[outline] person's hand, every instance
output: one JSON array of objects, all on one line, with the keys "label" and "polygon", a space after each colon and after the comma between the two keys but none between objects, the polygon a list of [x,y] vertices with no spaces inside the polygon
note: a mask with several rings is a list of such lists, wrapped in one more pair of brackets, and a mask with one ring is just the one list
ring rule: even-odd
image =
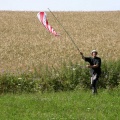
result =
[{"label": "person's hand", "polygon": [[84,59],[85,61],[85,58],[82,52],[80,52],[80,54],[83,60]]},{"label": "person's hand", "polygon": [[83,53],[81,52],[80,51],[80,55],[83,56]]},{"label": "person's hand", "polygon": [[90,65],[86,65],[87,68],[91,68],[91,66]]}]

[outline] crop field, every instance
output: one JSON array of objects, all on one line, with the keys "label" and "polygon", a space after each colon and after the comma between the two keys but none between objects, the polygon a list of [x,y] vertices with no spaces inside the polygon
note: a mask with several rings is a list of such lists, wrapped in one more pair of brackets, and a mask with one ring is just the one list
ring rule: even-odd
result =
[{"label": "crop field", "polygon": [[[83,62],[80,57],[78,52],[68,36],[54,18],[51,13],[47,12],[48,21],[50,25],[54,28],[56,32],[60,33],[60,37],[55,37],[45,29],[42,25],[38,20],[37,16],[37,12],[14,12],[0,11],[0,63],[1,61],[0,68],[0,72],[7,71],[15,71],[20,69],[24,71],[28,70],[32,71],[34,67],[36,68],[42,65],[54,66],[55,67],[61,65],[61,63],[66,62],[66,63],[70,61],[75,62],[82,64]],[[92,49],[98,50],[100,57],[105,61],[115,60],[119,60],[120,58],[119,54],[120,50],[120,10],[115,12],[54,12],[54,14],[62,24],[71,36],[81,51],[87,56],[89,56]]]}]

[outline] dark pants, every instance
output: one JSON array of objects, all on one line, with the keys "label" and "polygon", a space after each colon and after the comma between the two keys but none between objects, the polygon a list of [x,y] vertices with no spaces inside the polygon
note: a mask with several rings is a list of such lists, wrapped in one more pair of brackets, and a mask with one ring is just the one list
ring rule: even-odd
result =
[{"label": "dark pants", "polygon": [[92,89],[92,93],[95,94],[97,93],[97,82],[99,78],[99,75],[97,74],[93,74],[91,78],[91,83]]}]

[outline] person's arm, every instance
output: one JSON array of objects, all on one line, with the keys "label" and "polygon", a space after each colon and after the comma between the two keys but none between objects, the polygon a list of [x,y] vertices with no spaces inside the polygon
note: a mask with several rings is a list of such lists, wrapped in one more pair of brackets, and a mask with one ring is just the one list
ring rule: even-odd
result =
[{"label": "person's arm", "polygon": [[96,68],[100,66],[97,64],[95,65],[86,65],[86,67],[91,68]]},{"label": "person's arm", "polygon": [[83,60],[84,59],[85,61],[85,58],[82,52],[80,52],[80,54]]}]

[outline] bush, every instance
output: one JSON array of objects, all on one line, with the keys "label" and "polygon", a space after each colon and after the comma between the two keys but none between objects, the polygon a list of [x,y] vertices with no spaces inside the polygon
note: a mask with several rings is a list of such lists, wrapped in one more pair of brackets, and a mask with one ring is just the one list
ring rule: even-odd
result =
[{"label": "bush", "polygon": [[[64,63],[59,70],[52,67],[53,68],[44,67],[46,68],[35,69],[35,72],[30,74],[25,73],[23,74],[18,75],[12,74],[1,74],[0,77],[0,93],[6,93],[10,92],[14,93],[31,92],[35,92],[54,91],[64,91],[84,88],[85,89],[90,87],[90,80],[89,69],[82,67],[76,63],[76,64],[71,63],[68,65]],[[98,83],[99,88],[107,88],[111,89],[115,87],[120,86],[120,61],[117,61],[113,62],[107,62],[109,63],[103,62],[102,67],[102,73]]]},{"label": "bush", "polygon": [[120,61],[118,61],[112,62],[114,61],[106,63],[104,62],[102,66],[102,70],[101,83],[100,81],[101,85],[100,83],[101,87],[108,88],[113,88],[119,85],[120,81]]}]

